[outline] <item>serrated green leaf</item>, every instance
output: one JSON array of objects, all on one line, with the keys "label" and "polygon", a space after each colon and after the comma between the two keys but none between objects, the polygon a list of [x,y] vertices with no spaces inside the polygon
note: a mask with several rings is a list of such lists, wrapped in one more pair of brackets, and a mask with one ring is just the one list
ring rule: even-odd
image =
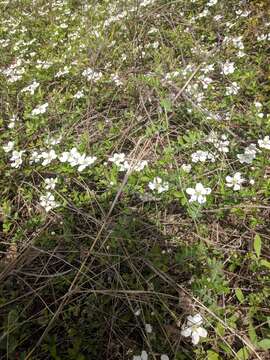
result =
[{"label": "serrated green leaf", "polygon": [[257,257],[259,258],[261,254],[261,238],[257,233],[254,238],[254,240],[253,244],[255,252]]},{"label": "serrated green leaf", "polygon": [[244,295],[241,289],[240,288],[236,288],[235,291],[236,296],[240,303],[244,302]]}]

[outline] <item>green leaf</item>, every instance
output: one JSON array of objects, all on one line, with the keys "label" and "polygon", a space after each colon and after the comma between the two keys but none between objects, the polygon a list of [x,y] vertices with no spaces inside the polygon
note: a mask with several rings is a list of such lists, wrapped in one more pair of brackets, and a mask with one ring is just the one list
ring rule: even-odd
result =
[{"label": "green leaf", "polygon": [[258,342],[259,347],[260,347],[264,350],[269,350],[270,348],[270,339],[264,339]]},{"label": "green leaf", "polygon": [[244,302],[244,296],[242,290],[240,288],[236,288],[235,291],[236,296],[240,303]]},{"label": "green leaf", "polygon": [[253,244],[255,252],[257,257],[259,258],[261,254],[261,238],[257,233],[254,238],[254,242]]},{"label": "green leaf", "polygon": [[225,334],[225,330],[224,326],[220,323],[218,323],[215,329],[217,333],[220,337],[223,337]]},{"label": "green leaf", "polygon": [[260,265],[263,266],[268,267],[266,268],[270,269],[270,262],[264,259],[261,259],[260,261]]},{"label": "green leaf", "polygon": [[172,104],[170,100],[168,99],[163,99],[160,101],[160,105],[164,108],[166,112],[172,112]]},{"label": "green leaf", "polygon": [[242,348],[238,351],[236,355],[238,355],[233,359],[236,360],[248,360],[249,358],[249,352],[247,347],[244,347]]},{"label": "green leaf", "polygon": [[207,360],[220,360],[220,358],[218,354],[212,350],[208,350],[207,353]]},{"label": "green leaf", "polygon": [[252,320],[250,317],[249,321],[249,325],[248,332],[250,340],[253,345],[257,346],[258,343],[257,336],[255,329],[252,322]]}]

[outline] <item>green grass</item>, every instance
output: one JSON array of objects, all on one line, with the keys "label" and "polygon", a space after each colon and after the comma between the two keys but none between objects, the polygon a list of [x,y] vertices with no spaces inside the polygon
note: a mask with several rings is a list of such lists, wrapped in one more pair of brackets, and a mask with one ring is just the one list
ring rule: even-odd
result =
[{"label": "green grass", "polygon": [[[270,264],[269,205],[270,187],[269,159],[270,149],[269,51],[270,29],[268,1],[203,1],[199,0],[157,1],[14,1],[0,1],[0,171],[0,256],[0,359],[43,360],[129,359],[140,360],[154,359],[197,360],[268,360],[270,347],[269,272]],[[201,314],[207,334],[195,346],[190,338],[182,335],[189,315]],[[209,190],[189,201],[198,182]],[[49,190],[47,178],[57,179]],[[232,179],[239,172],[241,181]]]}]

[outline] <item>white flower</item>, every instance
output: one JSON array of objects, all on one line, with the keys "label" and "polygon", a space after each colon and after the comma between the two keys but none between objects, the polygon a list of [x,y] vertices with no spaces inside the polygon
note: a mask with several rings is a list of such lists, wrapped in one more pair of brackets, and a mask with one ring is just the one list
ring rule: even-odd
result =
[{"label": "white flower", "polygon": [[18,168],[19,168],[23,161],[22,159],[22,155],[24,152],[24,150],[19,151],[13,150],[12,153],[12,155],[10,159],[11,163],[11,167]]},{"label": "white flower", "polygon": [[208,74],[210,72],[214,70],[214,64],[210,64],[208,65],[207,65],[203,68],[201,70],[204,74]]},{"label": "white flower", "polygon": [[82,161],[81,156],[81,155],[75,147],[70,150],[69,155],[70,155],[68,161],[69,162],[71,166],[77,166],[79,163],[79,161]]},{"label": "white flower", "polygon": [[39,69],[47,69],[52,66],[52,63],[44,61],[38,60],[37,59],[37,63],[36,67]]},{"label": "white flower", "polygon": [[62,141],[62,137],[61,135],[57,137],[49,137],[45,140],[45,144],[48,145],[53,146],[58,144]]},{"label": "white flower", "polygon": [[267,34],[262,34],[257,36],[257,41],[265,41],[267,38],[268,37]]},{"label": "white flower", "polygon": [[78,91],[74,96],[74,98],[79,99],[83,97],[84,97],[84,95],[83,91]]},{"label": "white flower", "polygon": [[222,71],[225,75],[232,74],[235,70],[234,63],[232,62],[227,61],[220,67],[222,67]]},{"label": "white flower", "polygon": [[169,360],[169,358],[166,354],[162,354],[160,358],[160,360]]},{"label": "white flower", "polygon": [[76,165],[79,165],[78,170],[80,172],[82,171],[87,167],[91,165],[95,162],[97,158],[95,156],[91,157],[92,156],[86,156],[86,154],[82,154],[78,160],[78,164]]},{"label": "white flower", "polygon": [[240,163],[244,163],[251,164],[254,159],[255,159],[256,155],[257,149],[255,144],[250,144],[249,146],[245,148],[245,150],[243,154],[237,154],[237,158],[239,159]]},{"label": "white flower", "polygon": [[86,154],[80,154],[76,148],[74,147],[68,152],[64,152],[58,157],[61,163],[62,162],[68,162],[72,167],[77,166],[78,166],[78,171],[80,172],[84,170],[87,167],[91,165],[95,162],[97,158],[95,156],[91,157],[92,156],[86,156]]},{"label": "white flower", "polygon": [[218,1],[219,0],[209,0],[207,4],[205,5],[209,7],[216,5]]},{"label": "white flower", "polygon": [[256,101],[255,100],[254,105],[257,109],[261,109],[262,108],[262,104],[260,102]]},{"label": "white flower", "polygon": [[127,160],[123,161],[125,162],[119,164],[118,167],[119,165],[119,171],[121,171],[121,172],[130,170],[131,167]]},{"label": "white flower", "polygon": [[205,188],[201,183],[197,183],[195,187],[196,188],[187,188],[186,190],[187,194],[191,196],[189,200],[189,202],[193,202],[196,201],[200,204],[202,204],[206,202],[206,195],[207,195],[211,193],[211,189],[209,188]]},{"label": "white flower", "polygon": [[111,77],[112,81],[114,81],[116,85],[116,86],[120,86],[124,84],[123,83],[121,79],[120,79],[118,74],[112,74]]},{"label": "white flower", "polygon": [[90,80],[96,81],[100,80],[102,76],[102,73],[101,72],[97,72],[90,68],[87,68],[87,69],[83,71],[82,75],[87,78],[88,81],[92,81]]},{"label": "white flower", "polygon": [[15,115],[14,114],[11,118],[9,123],[8,126],[9,129],[13,129],[15,126],[15,124],[18,119],[19,118]]},{"label": "white flower", "polygon": [[148,353],[147,355],[146,351],[143,350],[141,353],[141,355],[136,355],[138,356],[134,355],[133,357],[133,360],[148,360]]},{"label": "white flower", "polygon": [[229,152],[229,141],[227,140],[227,136],[226,134],[222,134],[220,140],[217,133],[213,131],[212,130],[206,140],[207,142],[212,143],[217,150],[221,152],[225,153]]},{"label": "white flower", "polygon": [[[109,161],[113,163],[117,166],[119,167],[119,171],[127,171],[131,169],[131,165],[129,163],[126,159],[126,155],[123,153],[115,153],[113,156],[108,159]],[[143,161],[134,165],[133,170],[137,171],[141,171],[147,164],[147,161]]]},{"label": "white flower", "polygon": [[201,326],[203,322],[202,316],[200,314],[196,314],[196,315],[187,317],[187,324],[186,326],[182,326],[181,335],[185,337],[191,337],[192,339],[192,343],[196,345],[200,342],[200,337],[204,337],[203,338],[207,337],[207,330],[205,329]]},{"label": "white flower", "polygon": [[241,58],[247,55],[246,54],[246,53],[241,50],[239,50],[236,55],[237,57]]},{"label": "white flower", "polygon": [[184,172],[189,173],[191,170],[191,165],[189,164],[183,164],[182,163],[181,168]]},{"label": "white flower", "polygon": [[231,85],[231,86],[226,87],[226,95],[230,96],[231,95],[236,95],[239,91],[240,87],[239,86],[236,82],[233,82]]},{"label": "white flower", "polygon": [[5,152],[7,153],[13,150],[14,146],[14,141],[9,141],[7,144],[2,146],[2,147],[4,151]]},{"label": "white flower", "polygon": [[45,103],[41,105],[32,110],[32,111],[31,115],[33,116],[43,114],[47,111],[48,105],[48,103]]},{"label": "white flower", "polygon": [[30,158],[30,163],[31,165],[34,161],[34,163],[38,163],[42,158],[42,157],[41,153],[37,153],[39,152],[35,150],[33,151],[32,152]]},{"label": "white flower", "polygon": [[218,21],[222,19],[224,17],[221,15],[216,15],[216,17],[215,15],[213,19],[216,21]]},{"label": "white flower", "polygon": [[34,80],[33,83],[26,87],[21,90],[21,92],[28,92],[32,95],[33,95],[35,91],[39,86],[40,84]]},{"label": "white flower", "polygon": [[240,172],[236,172],[233,176],[226,176],[226,181],[227,183],[226,186],[234,188],[232,189],[236,191],[240,190],[241,186],[241,184],[246,180],[241,177],[241,173]]},{"label": "white flower", "polygon": [[58,157],[57,156],[57,155],[53,149],[46,152],[47,151],[45,151],[41,153],[40,157],[44,159],[42,163],[43,166],[45,166],[49,164]]},{"label": "white flower", "polygon": [[140,160],[142,161],[138,161],[133,167],[133,170],[139,172],[143,170],[148,164],[148,161],[146,160]]},{"label": "white flower", "polygon": [[169,187],[168,182],[164,181],[159,177],[155,177],[151,183],[150,181],[148,185],[151,190],[156,190],[159,194],[165,191],[168,191]]},{"label": "white flower", "polygon": [[254,179],[250,179],[249,183],[252,185],[256,184],[255,183],[255,180]]},{"label": "white flower", "polygon": [[70,158],[71,160],[71,156],[70,152],[64,152],[58,157],[61,163],[62,162],[69,162]]},{"label": "white flower", "polygon": [[156,1],[154,0],[144,0],[138,5],[144,7],[148,5],[152,4]]},{"label": "white flower", "polygon": [[203,75],[199,77],[199,79],[202,83],[204,89],[207,89],[208,87],[213,81],[210,77],[207,77]]},{"label": "white flower", "polygon": [[259,147],[265,149],[270,150],[270,140],[269,136],[265,136],[264,139],[259,139],[258,141]]},{"label": "white flower", "polygon": [[46,178],[45,181],[45,189],[50,190],[56,189],[55,188],[57,182],[57,178]]},{"label": "white flower", "polygon": [[69,69],[66,65],[63,70],[58,71],[55,75],[55,78],[58,78],[69,73],[70,70]]},{"label": "white flower", "polygon": [[151,324],[145,324],[145,329],[146,333],[152,333],[153,329]]},{"label": "white flower", "polygon": [[141,313],[141,309],[137,309],[134,313],[135,316],[139,316]]},{"label": "white flower", "polygon": [[45,210],[47,212],[59,206],[55,200],[55,199],[54,195],[50,192],[48,192],[44,195],[41,195],[40,198],[40,204]]},{"label": "white flower", "polygon": [[205,162],[207,160],[211,160],[209,161],[214,162],[215,160],[215,156],[207,151],[203,151],[199,150],[194,153],[191,154],[192,160],[192,162],[196,162],[194,163],[201,162]]},{"label": "white flower", "polygon": [[126,159],[126,155],[123,153],[114,153],[116,154],[112,154],[114,155],[108,159],[111,163],[112,162],[118,166],[120,166],[122,162],[123,163]]}]

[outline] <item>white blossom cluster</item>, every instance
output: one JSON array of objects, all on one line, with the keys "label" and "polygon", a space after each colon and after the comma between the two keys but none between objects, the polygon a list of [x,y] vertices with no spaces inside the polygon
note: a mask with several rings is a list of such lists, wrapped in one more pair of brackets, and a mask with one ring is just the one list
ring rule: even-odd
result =
[{"label": "white blossom cluster", "polygon": [[220,152],[224,153],[228,153],[229,151],[229,145],[230,143],[226,134],[222,134],[219,138],[219,136],[216,132],[212,131],[208,136],[206,141],[209,143],[213,144],[216,149]]},{"label": "white blossom cluster", "polygon": [[214,154],[211,153],[207,151],[205,151],[199,150],[191,154],[191,161],[195,163],[201,162],[203,163],[207,161],[214,162],[215,162],[215,158]]},{"label": "white blossom cluster", "polygon": [[101,72],[98,72],[90,68],[85,69],[82,73],[82,75],[89,81],[93,81],[95,82],[101,79],[103,75],[102,74]]},{"label": "white blossom cluster", "polygon": [[147,160],[133,161],[129,161],[124,153],[114,153],[113,156],[109,157],[109,162],[114,163],[119,169],[119,171],[135,171],[139,172],[143,170],[148,164],[148,162]]},{"label": "white blossom cluster", "polygon": [[26,70],[25,69],[23,66],[23,63],[21,59],[17,59],[16,61],[7,68],[1,71],[3,75],[4,75],[7,77],[7,81],[11,83],[13,83],[22,79],[22,77]]},{"label": "white blossom cluster", "polygon": [[69,164],[73,167],[78,166],[78,171],[80,172],[84,170],[86,168],[92,165],[97,159],[97,157],[93,156],[88,156],[84,153],[80,154],[76,148],[72,148],[70,151],[66,151],[61,154],[58,158],[59,158],[60,162]]}]

